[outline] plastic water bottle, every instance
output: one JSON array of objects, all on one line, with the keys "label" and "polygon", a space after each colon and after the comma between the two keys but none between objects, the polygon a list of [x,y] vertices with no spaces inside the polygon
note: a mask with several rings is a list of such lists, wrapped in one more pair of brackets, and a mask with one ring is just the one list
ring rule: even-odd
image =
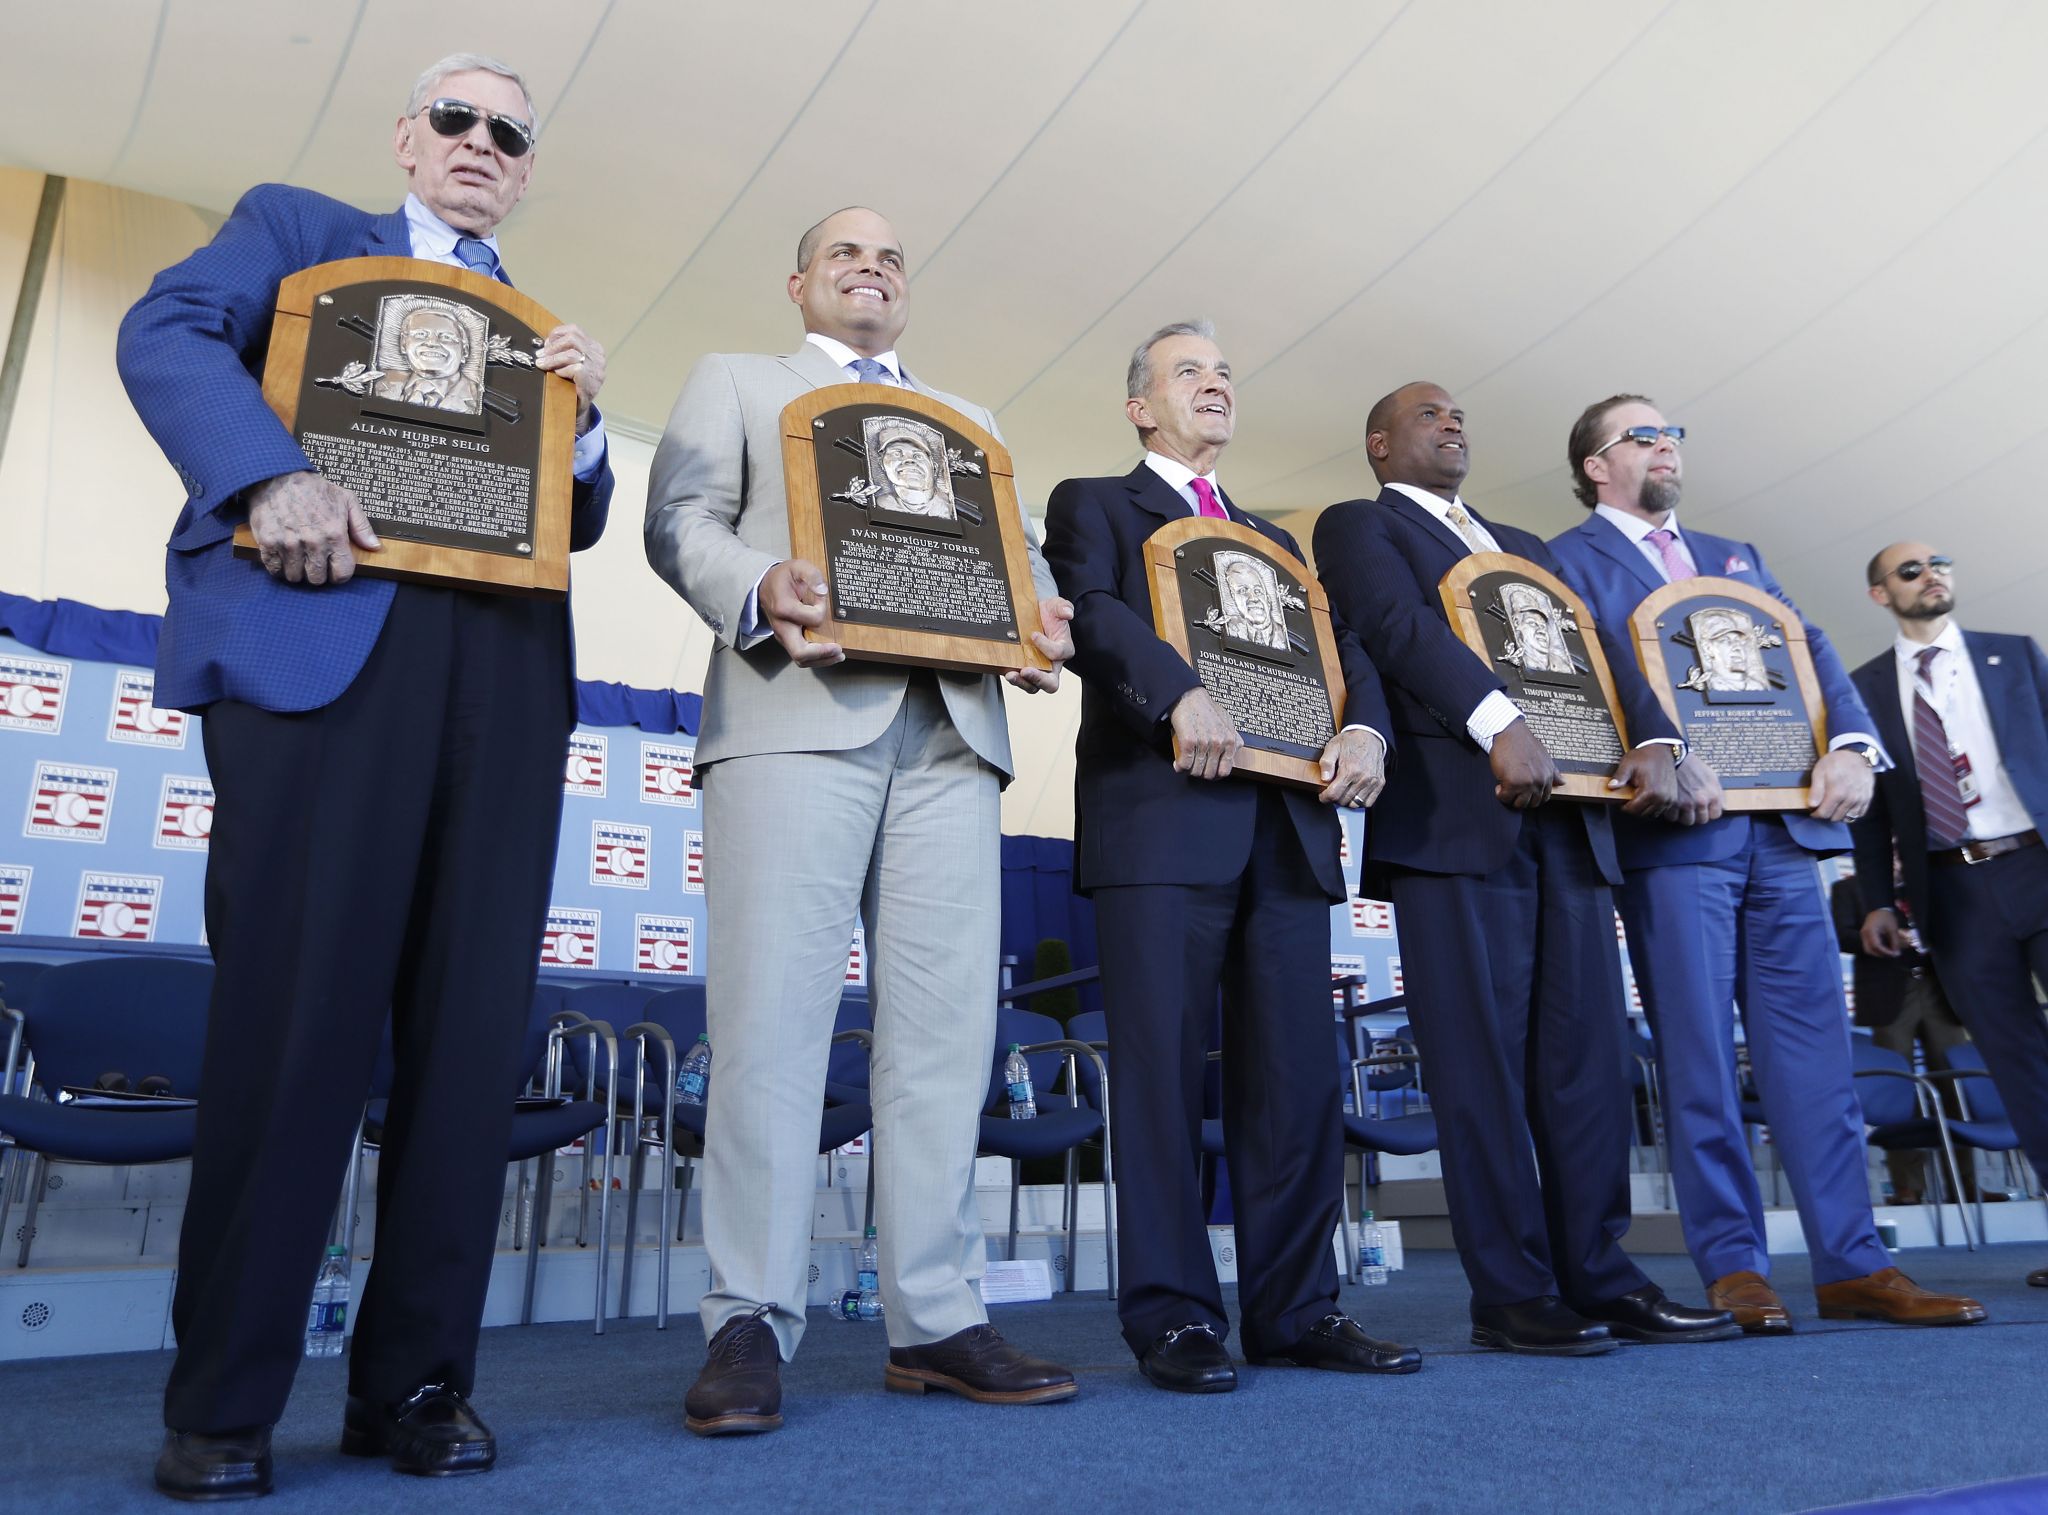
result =
[{"label": "plastic water bottle", "polygon": [[835,1318],[853,1322],[880,1320],[883,1316],[883,1307],[879,1294],[871,1294],[857,1289],[850,1289],[842,1292],[829,1308]]},{"label": "plastic water bottle", "polygon": [[712,1053],[707,1033],[700,1033],[697,1043],[683,1060],[676,1078],[676,1098],[678,1103],[702,1106],[706,1102],[711,1066]]},{"label": "plastic water bottle", "polygon": [[856,1268],[856,1287],[862,1294],[879,1296],[879,1273],[877,1228],[871,1225],[865,1228],[864,1240],[857,1253]]},{"label": "plastic water bottle", "polygon": [[841,1319],[851,1321],[871,1321],[883,1318],[884,1309],[879,1290],[879,1271],[877,1234],[875,1226],[867,1226],[862,1244],[856,1249],[856,1288],[842,1292],[832,1305],[832,1314]]},{"label": "plastic water bottle", "polygon": [[1014,1120],[1034,1119],[1037,1113],[1029,1066],[1020,1049],[1020,1044],[1012,1043],[1004,1067],[1004,1079],[1006,1084],[1010,1118]]},{"label": "plastic water bottle", "polygon": [[1372,1212],[1368,1209],[1361,1218],[1359,1249],[1360,1274],[1362,1283],[1369,1286],[1387,1285],[1388,1281],[1383,1233]]},{"label": "plastic water bottle", "polygon": [[309,1311],[305,1342],[305,1355],[310,1358],[336,1357],[342,1355],[350,1295],[351,1281],[344,1248],[337,1245],[327,1248],[325,1257],[316,1279]]}]

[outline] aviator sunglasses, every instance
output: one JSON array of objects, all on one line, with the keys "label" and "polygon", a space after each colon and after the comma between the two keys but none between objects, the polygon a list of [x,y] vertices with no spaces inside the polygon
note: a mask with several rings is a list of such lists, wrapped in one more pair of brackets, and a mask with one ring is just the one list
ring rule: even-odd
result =
[{"label": "aviator sunglasses", "polygon": [[1635,442],[1638,446],[1647,447],[1655,445],[1660,437],[1668,437],[1675,443],[1682,443],[1686,434],[1685,427],[1668,425],[1661,427],[1642,425],[1626,429],[1589,455],[1595,458],[1625,440]]},{"label": "aviator sunglasses", "polygon": [[1886,574],[1887,578],[1895,576],[1903,582],[1911,583],[1930,571],[1946,577],[1952,573],[1954,566],[1953,558],[1943,555],[1934,555],[1924,562],[1917,560],[1909,560],[1900,564]]},{"label": "aviator sunglasses", "polygon": [[425,110],[429,123],[438,134],[448,137],[462,137],[471,131],[480,120],[487,121],[491,138],[496,148],[508,158],[520,158],[534,146],[534,132],[528,125],[514,117],[486,112],[476,105],[455,98],[441,98],[433,101]]}]

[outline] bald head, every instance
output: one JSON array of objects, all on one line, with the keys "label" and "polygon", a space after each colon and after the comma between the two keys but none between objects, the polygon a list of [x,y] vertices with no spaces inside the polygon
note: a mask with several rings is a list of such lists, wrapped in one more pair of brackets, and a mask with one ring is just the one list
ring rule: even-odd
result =
[{"label": "bald head", "polygon": [[840,208],[814,224],[803,233],[798,243],[795,268],[800,273],[808,270],[820,246],[824,243],[828,229],[840,218],[857,215],[883,220],[879,214],[868,207],[855,205]]},{"label": "bald head", "polygon": [[787,278],[789,300],[802,308],[806,330],[829,337],[861,356],[877,357],[893,349],[908,319],[908,286],[904,254],[895,230],[885,218],[869,208],[856,206],[836,211],[805,231],[798,246],[799,268]]},{"label": "bald head", "polygon": [[1870,599],[1895,617],[1903,630],[1918,640],[1928,640],[1938,634],[1955,607],[1953,563],[1925,541],[1906,540],[1889,545],[1873,557],[1866,569]]}]

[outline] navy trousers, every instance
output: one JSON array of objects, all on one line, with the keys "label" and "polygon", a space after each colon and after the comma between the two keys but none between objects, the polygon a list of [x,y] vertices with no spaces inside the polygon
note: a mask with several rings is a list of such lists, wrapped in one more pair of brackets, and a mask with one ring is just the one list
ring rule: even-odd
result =
[{"label": "navy trousers", "polygon": [[1244,1350],[1254,1356],[1284,1351],[1337,1306],[1338,1278],[1331,1242],[1342,1200],[1343,1128],[1328,973],[1329,901],[1316,883],[1279,793],[1263,789],[1252,850],[1243,874],[1228,884],[1116,886],[1095,889],[1103,997],[1112,1048],[1111,1083],[1120,1274],[1118,1309],[1125,1340],[1139,1356],[1164,1331],[1199,1322],[1225,1335],[1228,1324],[1209,1247],[1198,1173],[1204,1068],[1221,988],[1223,1123],[1234,1207]]},{"label": "navy trousers", "polygon": [[1944,864],[1931,867],[1932,918],[1928,943],[1945,991],[1982,1055],[2024,1150],[2038,1174],[2048,1175],[2048,1029],[2035,988],[2036,978],[2048,985],[2048,848],[2037,846],[2002,855],[1979,865]]},{"label": "navy trousers", "polygon": [[179,1351],[165,1392],[166,1425],[211,1434],[277,1421],[301,1356],[309,1299],[387,1019],[396,1057],[377,1194],[377,1258],[358,1309],[349,1369],[352,1393],[390,1402],[435,1379],[468,1393],[502,1203],[512,1110],[558,836],[570,683],[563,604],[400,584],[377,646],[351,686],[328,707],[290,715],[225,701],[206,710],[202,736],[218,799],[206,883],[206,924],[216,966],[173,1313]]},{"label": "navy trousers", "polygon": [[1391,883],[1409,1010],[1440,1135],[1440,1148],[1453,1231],[1476,1306],[1513,1304],[1552,1294],[1582,1307],[1605,1303],[1649,1282],[1621,1248],[1631,1217],[1628,1171],[1632,1113],[1626,1067],[1625,1018],[1611,899],[1572,803],[1555,801],[1526,814],[1517,848],[1503,868],[1487,877],[1399,872]]}]

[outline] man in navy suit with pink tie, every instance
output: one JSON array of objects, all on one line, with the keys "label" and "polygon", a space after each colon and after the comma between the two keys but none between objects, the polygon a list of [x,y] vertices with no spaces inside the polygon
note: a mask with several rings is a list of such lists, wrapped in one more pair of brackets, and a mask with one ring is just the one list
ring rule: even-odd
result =
[{"label": "man in navy suit with pink tie", "polygon": [[1321,792],[1231,776],[1241,738],[1186,659],[1154,631],[1146,540],[1167,524],[1200,515],[1249,526],[1297,558],[1290,534],[1235,507],[1216,482],[1216,461],[1235,433],[1235,395],[1228,366],[1206,321],[1163,327],[1135,350],[1127,374],[1127,412],[1146,458],[1126,477],[1065,480],[1050,496],[1044,554],[1073,610],[1074,666],[1085,688],[1076,756],[1076,886],[1094,899],[1114,1065],[1111,1096],[1116,1152],[1122,1332],[1150,1383],[1183,1393],[1229,1392],[1237,1383],[1197,1179],[1205,1054],[1222,990],[1224,1129],[1236,1203],[1242,1340],[1249,1361],[1363,1373],[1412,1373],[1420,1353],[1372,1338],[1340,1309],[1331,1241],[1342,1199],[1341,1091],[1328,999],[1328,907],[1346,898],[1333,805],[1369,806],[1383,786],[1389,722],[1377,675],[1353,636],[1336,628],[1348,723],[1321,752]]},{"label": "man in navy suit with pink tie", "polygon": [[[1839,956],[1814,859],[1849,847],[1847,827],[1870,805],[1874,770],[1886,763],[1871,720],[1824,632],[1803,624],[1824,701],[1829,745],[1811,773],[1809,811],[1723,813],[1719,778],[1695,752],[1677,769],[1691,826],[1626,815],[1616,818],[1615,843],[1624,875],[1618,898],[1636,978],[1657,1043],[1678,1205],[1689,1248],[1714,1306],[1730,1310],[1750,1335],[1792,1331],[1792,1314],[1771,1286],[1762,1202],[1744,1133],[1734,1063],[1732,1006],[1741,1006],[1753,1075],[1805,1229],[1821,1315],[1922,1324],[1963,1324],[1985,1316],[1975,1301],[1923,1291],[1895,1267],[1877,1236],[1869,1200],[1862,1115],[1854,1092]],[[1618,395],[1586,408],[1567,444],[1576,493],[1591,515],[1549,545],[1605,633],[1623,635],[1637,604],[1664,585],[1703,574],[1761,587],[1799,615],[1752,545],[1679,526],[1683,435],[1644,396]]]}]

